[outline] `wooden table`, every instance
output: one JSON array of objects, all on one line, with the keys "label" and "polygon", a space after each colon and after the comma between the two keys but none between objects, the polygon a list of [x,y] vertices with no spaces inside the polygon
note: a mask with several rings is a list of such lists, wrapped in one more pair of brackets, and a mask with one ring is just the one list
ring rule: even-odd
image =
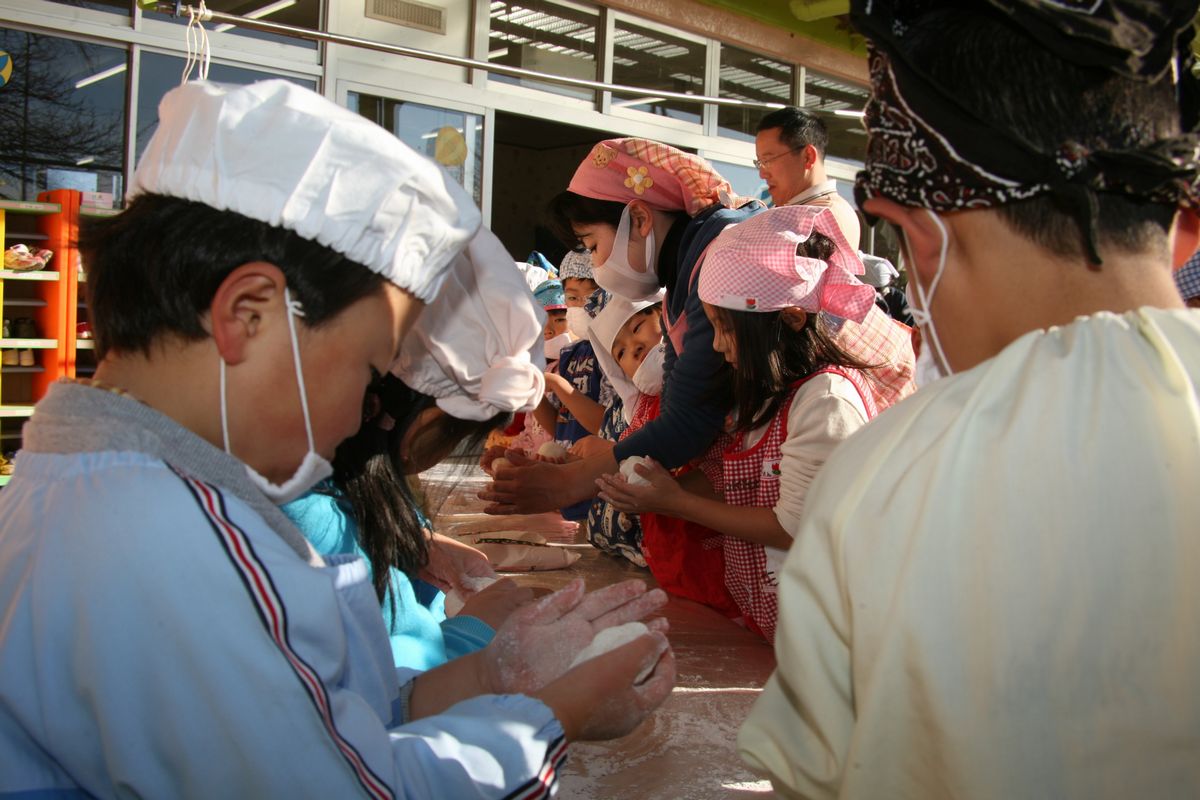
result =
[{"label": "wooden table", "polygon": [[[751,773],[736,755],[736,732],[775,666],[773,650],[765,641],[709,608],[687,600],[672,598],[663,612],[670,624],[669,637],[677,659],[678,683],[669,699],[633,733],[617,741],[573,744],[561,778],[559,797],[569,800],[703,800],[722,798],[763,798],[772,796],[770,784]],[[553,545],[574,549],[582,557],[568,569],[512,575],[522,584],[557,589],[575,577],[583,577],[590,590],[636,576],[655,586],[650,572],[591,548],[581,532],[548,538]],[[480,469],[443,467],[424,474],[432,501],[437,502],[439,494],[449,498],[446,507],[462,513],[480,511],[484,504],[473,497],[488,481]]]}]

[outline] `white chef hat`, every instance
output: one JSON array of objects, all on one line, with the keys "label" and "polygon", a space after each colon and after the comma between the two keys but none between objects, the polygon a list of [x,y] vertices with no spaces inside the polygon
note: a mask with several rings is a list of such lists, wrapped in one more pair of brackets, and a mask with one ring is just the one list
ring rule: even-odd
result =
[{"label": "white chef hat", "polygon": [[666,291],[660,288],[655,295],[648,299],[635,301],[613,294],[589,324],[588,337],[592,344],[599,366],[617,393],[622,398],[624,416],[627,422],[631,421],[640,392],[631,379],[624,372],[612,354],[612,348],[616,337],[628,319],[647,308],[663,301]]},{"label": "white chef hat", "polygon": [[448,174],[377,125],[311,91],[277,78],[239,87],[194,81],[169,91],[159,105],[159,124],[132,178],[128,195],[157,194],[195,201],[293,231],[379,273],[423,301],[433,300],[448,264],[480,226],[480,215],[471,197]]},{"label": "white chef hat", "polygon": [[545,391],[543,332],[546,318],[508,252],[492,233],[483,227],[471,241],[466,251],[455,259],[438,296],[426,308],[402,343],[400,354],[391,371],[413,389],[436,398],[438,407],[459,419],[486,420],[499,413],[533,410]]}]

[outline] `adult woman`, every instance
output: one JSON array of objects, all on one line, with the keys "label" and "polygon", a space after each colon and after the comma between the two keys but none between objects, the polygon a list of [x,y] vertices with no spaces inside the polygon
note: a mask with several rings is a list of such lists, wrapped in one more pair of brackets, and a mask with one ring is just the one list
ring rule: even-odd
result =
[{"label": "adult woman", "polygon": [[738,204],[728,183],[703,159],[657,142],[629,137],[599,142],[579,166],[567,190],[551,200],[550,217],[561,238],[591,250],[597,284],[632,301],[642,300],[665,288],[668,294],[662,311],[667,338],[661,415],[608,451],[563,465],[538,464],[510,456],[516,467],[500,470],[484,498],[492,501],[490,512],[541,511],[560,507],[595,495],[595,479],[616,469],[620,460],[634,455],[649,456],[671,469],[704,455],[722,428],[730,403],[722,356],[713,349],[713,329],[696,294],[695,267],[706,246],[727,226],[741,222],[764,209],[756,200]]}]

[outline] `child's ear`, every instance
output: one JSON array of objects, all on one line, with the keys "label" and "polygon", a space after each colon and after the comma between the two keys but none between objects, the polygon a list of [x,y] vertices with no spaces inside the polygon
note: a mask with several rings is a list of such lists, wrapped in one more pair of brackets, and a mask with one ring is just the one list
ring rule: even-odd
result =
[{"label": "child's ear", "polygon": [[272,313],[282,306],[286,280],[281,270],[275,265],[268,262],[250,262],[235,268],[218,286],[209,309],[205,324],[213,338],[221,358],[229,365],[236,365],[245,360],[247,348],[252,340],[261,333],[262,326],[279,315]]},{"label": "child's ear", "polygon": [[804,328],[807,322],[808,314],[803,309],[796,307],[783,308],[781,312],[782,321],[792,330],[797,332]]},{"label": "child's ear", "polygon": [[653,211],[648,204],[641,200],[634,200],[629,203],[630,222],[632,231],[636,232],[639,237],[644,239],[648,237],[653,227],[654,220]]}]

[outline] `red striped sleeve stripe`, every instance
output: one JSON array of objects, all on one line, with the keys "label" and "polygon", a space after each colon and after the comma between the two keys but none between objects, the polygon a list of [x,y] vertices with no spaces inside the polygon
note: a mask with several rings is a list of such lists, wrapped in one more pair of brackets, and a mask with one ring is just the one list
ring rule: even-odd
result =
[{"label": "red striped sleeve stripe", "polygon": [[183,481],[207,517],[221,544],[242,579],[269,634],[294,670],[317,709],[329,734],[354,771],[367,794],[375,798],[392,798],[393,794],[388,786],[370,770],[358,752],[337,730],[330,708],[328,695],[316,672],[294,651],[287,637],[286,609],[280,599],[268,572],[259,560],[244,532],[229,520],[220,491],[172,468]]},{"label": "red striped sleeve stripe", "polygon": [[541,800],[552,796],[558,780],[558,771],[565,759],[568,747],[565,738],[560,738],[549,747],[546,759],[541,769],[533,779],[507,796],[504,800]]}]

